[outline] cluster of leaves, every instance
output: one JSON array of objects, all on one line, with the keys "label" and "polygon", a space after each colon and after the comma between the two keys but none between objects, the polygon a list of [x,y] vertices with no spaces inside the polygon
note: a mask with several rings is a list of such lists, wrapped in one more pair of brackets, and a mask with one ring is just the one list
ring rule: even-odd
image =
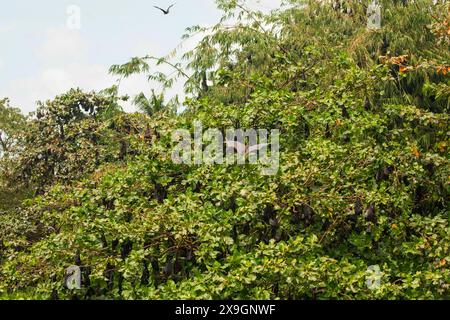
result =
[{"label": "cluster of leaves", "polygon": [[4,99],[0,101],[0,212],[11,207],[21,199],[18,193],[23,194],[18,189],[10,185],[10,172],[15,160],[14,156],[15,150],[20,143],[20,136],[24,129],[26,121],[24,116],[21,114],[19,109],[10,107],[8,99]]},{"label": "cluster of leaves", "polygon": [[27,130],[24,130],[21,139],[20,149],[16,151],[15,161],[16,165],[15,176],[10,180],[14,183],[23,184],[34,189],[37,194],[41,193],[56,183],[74,181],[91,172],[101,164],[109,162],[122,161],[130,151],[128,147],[128,136],[141,132],[143,128],[137,128],[132,117],[125,115],[118,104],[119,97],[103,94],[85,93],[78,89],[73,89],[66,93],[53,99],[55,100],[39,103],[36,113],[27,123]]},{"label": "cluster of leaves", "polygon": [[20,131],[23,128],[25,120],[21,113],[19,109],[10,107],[8,99],[0,100],[0,121],[1,125],[0,138],[0,154],[4,155],[11,152]]},{"label": "cluster of leaves", "polygon": [[[448,122],[448,100],[439,98],[430,86],[448,88],[449,78],[435,68],[399,70],[409,62],[448,65],[448,45],[432,27],[434,14],[449,7],[431,5],[432,1],[396,1],[384,2],[385,28],[370,32],[365,29],[365,1],[345,1],[353,10],[344,10],[316,1],[288,1],[296,6],[266,15],[248,10],[237,1],[217,1],[225,16],[192,52],[186,54],[192,73],[186,84],[187,91],[197,95],[185,101],[186,111],[177,115],[165,110],[160,96],[142,100],[152,116],[119,114],[109,119],[100,116],[104,107],[116,105],[117,101],[74,92],[41,106],[37,114],[49,124],[47,134],[32,133],[45,140],[28,140],[37,148],[59,142],[58,157],[48,157],[43,166],[32,165],[33,170],[44,167],[51,181],[29,170],[29,179],[39,177],[50,188],[24,203],[20,213],[0,220],[0,298],[77,299],[441,299],[450,297],[450,246]],[[281,165],[276,175],[264,176],[256,165],[175,165],[171,160],[171,132],[181,128],[192,129],[194,121],[202,121],[204,128],[256,128],[281,130]],[[82,290],[70,290],[64,287],[65,267],[75,264],[82,268]],[[119,75],[151,71],[137,57],[129,64],[112,68]],[[380,266],[380,287],[367,287],[368,267],[376,265]],[[120,145],[113,137],[120,137],[133,152],[125,158],[110,156],[120,152]],[[140,129],[122,134],[115,128],[122,120]],[[82,143],[92,144],[92,134],[105,134],[84,156]],[[30,155],[32,159],[52,148],[47,147]],[[99,152],[100,161],[95,162],[93,150],[107,150]],[[189,32],[196,33],[203,30],[194,26]],[[415,28],[403,28],[413,23]]]}]

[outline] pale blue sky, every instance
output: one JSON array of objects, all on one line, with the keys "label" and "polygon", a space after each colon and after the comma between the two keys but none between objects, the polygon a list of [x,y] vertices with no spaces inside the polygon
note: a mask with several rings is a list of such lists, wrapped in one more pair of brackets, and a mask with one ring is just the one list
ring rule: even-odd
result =
[{"label": "pale blue sky", "polygon": [[[0,98],[9,97],[14,105],[20,107],[25,113],[34,110],[36,100],[45,100],[63,92],[69,88],[78,86],[86,90],[99,90],[113,84],[115,79],[107,74],[107,70],[113,64],[124,63],[131,57],[145,54],[164,55],[178,45],[186,27],[198,24],[203,25],[210,25],[218,21],[221,15],[217,9],[214,0],[86,0],[17,0],[2,2],[0,14]],[[77,5],[81,10],[81,30],[70,30],[67,26],[68,15],[67,8],[71,5]],[[149,88],[144,79],[136,77],[123,83],[123,93],[133,94]],[[264,10],[275,9],[279,4],[279,0],[248,0],[247,5]],[[165,7],[177,1],[170,15],[165,15],[153,8],[153,5]],[[172,93],[182,89],[178,86]],[[186,48],[193,44],[186,43]]]}]

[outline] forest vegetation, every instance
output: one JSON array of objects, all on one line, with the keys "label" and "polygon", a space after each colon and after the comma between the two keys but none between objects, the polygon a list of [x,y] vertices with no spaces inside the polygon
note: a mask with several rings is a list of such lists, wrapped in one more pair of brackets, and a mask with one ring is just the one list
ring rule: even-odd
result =
[{"label": "forest vegetation", "polygon": [[[85,92],[75,88],[51,100],[39,102],[33,115],[24,115],[5,98],[0,101],[0,299],[450,299],[449,122],[450,88],[450,5],[445,1],[380,1],[382,17],[381,29],[367,29],[367,6],[373,1],[285,1],[288,5],[269,13],[250,11],[241,0],[216,0],[224,18],[211,28],[196,26],[186,29],[185,40],[202,33],[201,42],[177,60],[182,47],[164,57],[144,56],[110,68],[119,79],[139,73],[169,89],[176,81],[184,81],[186,95],[181,112],[176,99],[168,101],[157,89],[131,98],[140,111],[126,114],[121,107],[129,97],[119,96],[117,85],[99,92]],[[172,131],[181,128],[192,130],[195,121],[201,121],[204,128],[261,128],[280,130],[280,166],[276,175],[262,175],[257,165],[185,165],[172,162]],[[65,288],[65,270],[74,264],[82,270],[81,290]],[[377,289],[367,287],[367,270],[378,265],[381,279]],[[157,69],[167,64],[175,71],[165,75]]]}]

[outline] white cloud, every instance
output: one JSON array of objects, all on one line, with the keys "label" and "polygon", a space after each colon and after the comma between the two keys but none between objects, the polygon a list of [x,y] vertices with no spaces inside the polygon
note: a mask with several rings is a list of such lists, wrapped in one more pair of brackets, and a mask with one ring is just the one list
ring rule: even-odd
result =
[{"label": "white cloud", "polygon": [[[15,22],[0,22],[0,34],[5,33],[7,33],[13,31],[16,27],[17,23]],[[5,64],[4,60],[0,57],[0,70],[3,69],[3,68]]]},{"label": "white cloud", "polygon": [[[116,84],[117,78],[108,74],[108,67],[97,65],[90,65],[75,64],[62,68],[48,68],[36,75],[31,76],[18,79],[11,82],[4,89],[4,91],[0,90],[0,96],[6,96],[10,98],[14,105],[20,106],[23,112],[27,113],[35,110],[37,101],[43,101],[50,99],[67,91],[72,88],[80,88],[86,92],[93,91],[98,91]],[[136,111],[136,109],[132,104],[132,100],[134,96],[141,92],[149,94],[151,88],[162,90],[158,84],[148,82],[145,75],[135,75],[121,81],[119,95],[129,95],[131,99],[121,104],[126,112]],[[166,93],[167,100],[178,94],[182,100],[183,96],[183,82],[179,81],[170,89]]]},{"label": "white cloud", "polygon": [[[44,66],[38,73],[10,81],[0,92],[0,96],[8,96],[14,104],[20,106],[23,112],[27,113],[35,110],[37,101],[44,101],[50,99],[67,91],[71,88],[80,88],[85,91],[98,91],[114,85],[117,78],[108,74],[109,66],[88,63],[87,54],[89,47],[78,32],[65,29],[49,29],[46,33],[46,38],[43,44],[36,51]],[[149,91],[145,78],[133,78],[122,81],[120,93],[132,96],[142,91]],[[134,111],[130,101],[124,104],[125,111]],[[151,48],[147,44],[146,48]]]},{"label": "white cloud", "polygon": [[46,37],[44,43],[38,48],[37,52],[38,56],[46,66],[62,66],[68,63],[78,63],[85,62],[88,48],[88,45],[81,35],[78,31],[72,31],[67,28],[58,28],[56,29],[48,29],[46,32]]},{"label": "white cloud", "polygon": [[[108,74],[109,65],[94,64],[89,62],[88,53],[95,48],[84,40],[80,32],[70,30],[66,28],[46,29],[44,42],[34,51],[42,64],[36,73],[9,82],[0,89],[0,96],[6,96],[10,98],[13,104],[19,106],[25,114],[36,109],[36,102],[48,100],[67,91],[71,88],[80,88],[85,91],[98,91],[116,84],[117,77]],[[141,75],[121,80],[120,93],[129,95],[131,99],[122,106],[127,111],[136,111],[131,102],[132,98],[140,92],[149,93],[151,88],[160,91],[161,87],[157,84],[148,82],[145,76]],[[160,45],[149,42],[136,41],[136,45],[130,48],[130,56],[141,56],[146,54],[159,55],[167,54]],[[178,94],[181,100],[184,98],[183,85],[185,79],[181,79],[170,89],[166,93],[167,100]],[[200,35],[184,42],[175,60],[180,59],[180,53],[193,48],[200,39]],[[170,66],[162,65],[157,69],[168,74],[174,71]],[[128,61],[119,61],[116,63],[124,63]]]},{"label": "white cloud", "polygon": [[164,49],[160,46],[149,42],[137,41],[137,44],[135,45],[133,50],[130,50],[130,55],[136,56],[155,55],[162,55],[165,53]]},{"label": "white cloud", "polygon": [[112,81],[107,76],[103,67],[99,66],[90,66],[74,64],[66,68],[48,68],[35,75],[30,76],[11,81],[6,87],[4,91],[1,95],[10,97],[14,104],[20,106],[25,113],[35,110],[35,105],[37,100],[45,101],[65,92],[73,87],[79,87],[87,90],[100,89],[109,85]]},{"label": "white cloud", "polygon": [[16,28],[17,24],[16,22],[4,22],[0,24],[0,34],[3,33],[10,32],[14,30]]}]

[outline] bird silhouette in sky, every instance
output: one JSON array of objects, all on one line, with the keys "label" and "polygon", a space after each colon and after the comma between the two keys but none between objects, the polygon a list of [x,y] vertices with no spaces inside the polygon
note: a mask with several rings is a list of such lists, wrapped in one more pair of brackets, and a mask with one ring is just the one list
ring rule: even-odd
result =
[{"label": "bird silhouette in sky", "polygon": [[153,7],[160,10],[165,14],[163,15],[168,15],[170,13],[170,9],[176,4],[174,4],[170,5],[167,9],[163,9],[157,6],[155,6]]}]

